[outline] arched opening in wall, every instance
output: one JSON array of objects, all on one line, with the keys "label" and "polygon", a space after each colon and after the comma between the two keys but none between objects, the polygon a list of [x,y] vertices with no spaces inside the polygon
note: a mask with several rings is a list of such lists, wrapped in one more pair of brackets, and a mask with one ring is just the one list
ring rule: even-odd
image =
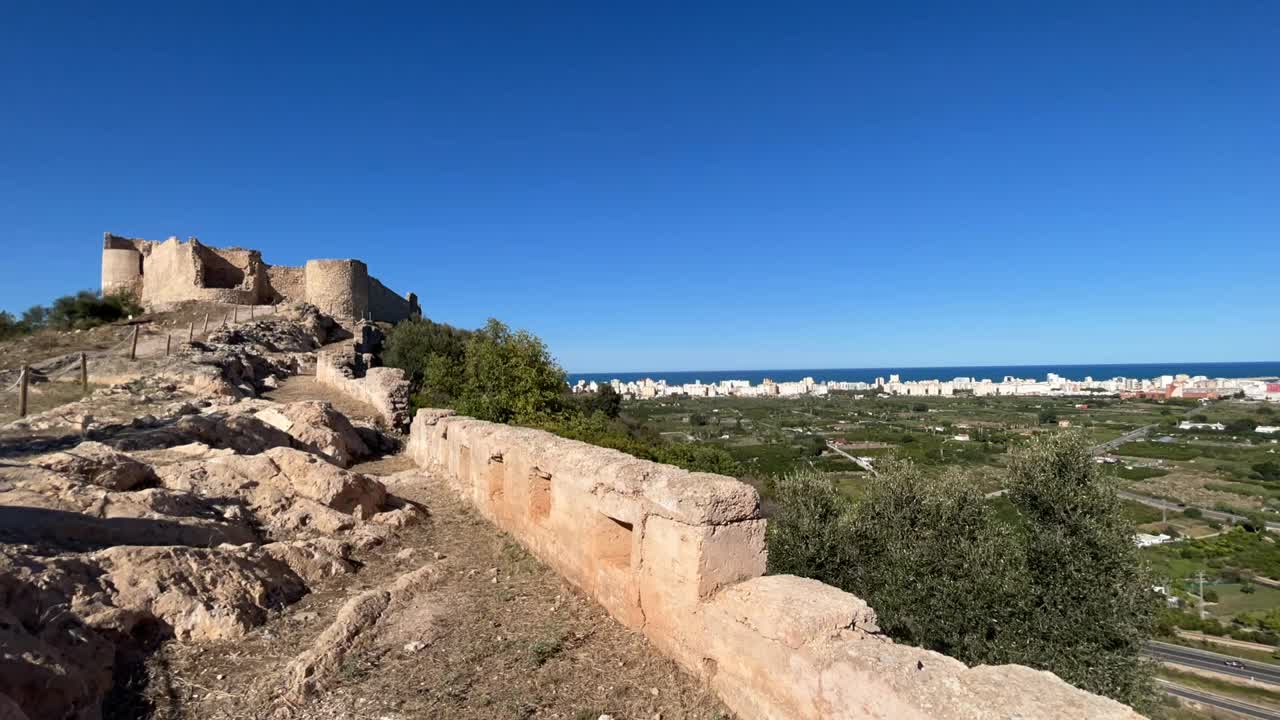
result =
[{"label": "arched opening in wall", "polygon": [[620,569],[629,569],[631,560],[633,525],[601,513],[595,513],[593,526],[590,530],[591,546],[598,561],[607,566]]},{"label": "arched opening in wall", "polygon": [[544,522],[549,518],[551,507],[551,475],[535,467],[530,473],[529,494],[529,517],[536,522]]},{"label": "arched opening in wall", "polygon": [[489,497],[495,504],[502,501],[504,494],[504,486],[505,468],[503,455],[499,453],[491,455],[488,462],[486,484]]}]

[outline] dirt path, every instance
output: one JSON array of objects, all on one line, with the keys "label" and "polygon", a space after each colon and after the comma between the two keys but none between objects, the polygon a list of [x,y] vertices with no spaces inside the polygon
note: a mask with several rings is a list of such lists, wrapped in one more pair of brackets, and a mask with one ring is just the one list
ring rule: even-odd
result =
[{"label": "dirt path", "polygon": [[[339,576],[241,641],[219,645],[167,645],[149,665],[152,718],[364,718],[402,720],[413,718],[595,720],[606,712],[619,720],[730,717],[722,705],[695,680],[650,648],[641,636],[631,633],[456,498],[439,478],[410,469],[383,478],[394,494],[430,509],[426,523],[405,529],[398,540],[387,544],[355,575]],[[282,699],[283,667],[323,631],[348,599],[365,590],[381,587],[427,565],[437,580],[403,603],[395,603],[355,644],[342,663],[332,686],[305,703],[289,705]],[[392,472],[409,466],[403,455],[359,468]]]},{"label": "dirt path", "polygon": [[313,375],[296,375],[283,380],[279,387],[264,394],[263,398],[282,403],[317,400],[329,402],[335,409],[352,419],[361,419],[377,422],[381,419],[380,414],[372,407],[332,388],[320,384]]}]

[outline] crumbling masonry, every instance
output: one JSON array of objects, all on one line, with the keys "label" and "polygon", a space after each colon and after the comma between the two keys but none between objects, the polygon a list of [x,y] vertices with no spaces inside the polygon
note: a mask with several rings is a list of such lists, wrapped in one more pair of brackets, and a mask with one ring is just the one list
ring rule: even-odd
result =
[{"label": "crumbling masonry", "polygon": [[181,242],[176,236],[161,242],[104,234],[102,269],[102,293],[131,293],[146,309],[159,310],[187,301],[197,301],[256,305],[306,301],[342,322],[363,319],[396,322],[421,314],[417,299],[413,292],[401,297],[370,275],[362,260],[309,259],[303,267],[271,265],[262,260],[261,251],[239,248],[212,248],[193,238]]}]

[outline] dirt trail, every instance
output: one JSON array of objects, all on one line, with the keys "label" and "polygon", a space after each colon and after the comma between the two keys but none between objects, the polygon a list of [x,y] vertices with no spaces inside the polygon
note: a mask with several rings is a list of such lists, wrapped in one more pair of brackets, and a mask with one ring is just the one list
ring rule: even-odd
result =
[{"label": "dirt trail", "polygon": [[[640,634],[631,633],[457,498],[440,477],[420,471],[402,454],[354,465],[353,471],[379,476],[391,494],[428,511],[426,522],[402,529],[394,541],[376,549],[357,574],[336,576],[271,621],[234,643],[190,645],[169,643],[148,663],[142,707],[146,717],[168,720],[218,718],[367,718],[381,720],[440,718],[467,720],[554,718],[594,720],[607,713],[617,720],[667,720],[729,718],[727,710],[703,685],[651,648]],[[356,637],[322,689],[301,700],[290,693],[288,664],[311,647],[353,597],[389,586],[410,573],[425,573],[434,578],[393,601],[375,622]],[[270,395],[276,401],[325,400],[358,417],[372,413],[305,376],[296,376]]]},{"label": "dirt trail", "polygon": [[[642,637],[628,631],[460,501],[438,477],[413,470],[403,455],[355,468],[360,471],[382,470],[389,491],[430,511],[428,522],[403,530],[399,541],[381,549],[357,575],[339,576],[239,642],[220,644],[186,645],[170,643],[150,662],[148,700],[153,718],[377,718],[381,720],[420,718],[556,718],[596,720],[603,713],[622,719],[728,718],[725,708],[695,680],[650,648]],[[436,580],[403,602],[393,605],[359,637],[327,689],[301,704],[287,698],[285,666],[327,628],[346,601],[364,591],[381,587],[426,565]]]},{"label": "dirt trail", "polygon": [[376,422],[382,417],[373,407],[317,382],[315,375],[295,375],[281,382],[279,387],[264,394],[265,399],[283,403],[313,400],[329,402],[334,408],[348,417]]}]

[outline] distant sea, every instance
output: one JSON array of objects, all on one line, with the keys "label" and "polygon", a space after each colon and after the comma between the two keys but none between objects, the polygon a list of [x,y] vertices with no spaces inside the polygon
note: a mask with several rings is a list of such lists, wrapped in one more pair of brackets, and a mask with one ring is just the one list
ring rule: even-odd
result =
[{"label": "distant sea", "polygon": [[671,385],[699,382],[713,384],[723,380],[747,380],[757,385],[767,377],[777,382],[797,381],[811,376],[817,381],[873,382],[877,378],[897,374],[904,380],[949,380],[959,377],[968,377],[980,380],[986,378],[998,382],[1006,376],[1043,380],[1050,372],[1075,381],[1086,377],[1103,380],[1119,377],[1147,379],[1164,375],[1187,374],[1193,376],[1201,375],[1213,378],[1280,378],[1280,361],[1255,362],[1057,365],[962,366],[930,367],[834,368],[747,370],[661,371],[618,373],[578,373],[569,375],[569,383],[612,380],[616,378],[626,382],[647,378],[664,379]]}]

